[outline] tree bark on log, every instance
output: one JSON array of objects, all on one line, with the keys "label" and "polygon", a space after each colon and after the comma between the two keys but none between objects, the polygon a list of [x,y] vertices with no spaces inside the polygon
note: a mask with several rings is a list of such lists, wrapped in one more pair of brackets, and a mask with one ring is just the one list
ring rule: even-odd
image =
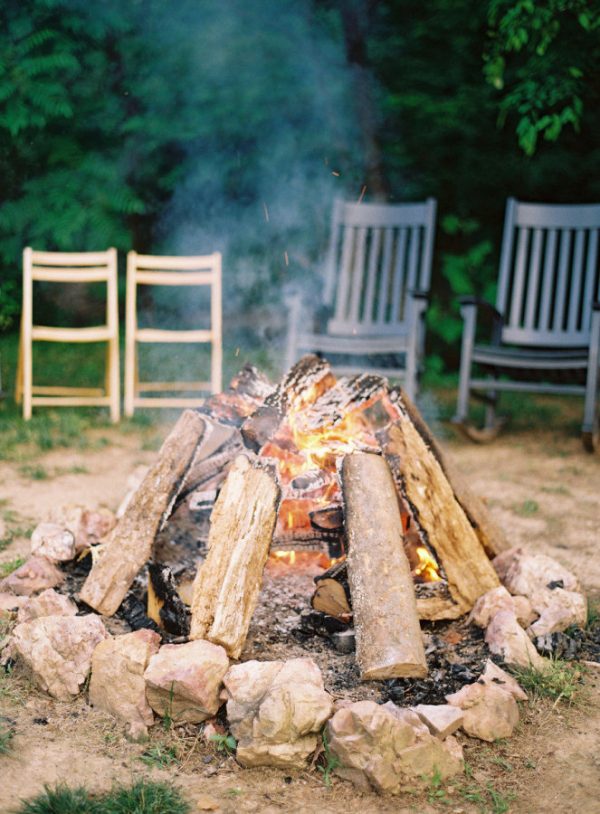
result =
[{"label": "tree bark on log", "polygon": [[407,504],[419,530],[435,553],[444,571],[452,600],[456,605],[455,616],[467,612],[482,594],[499,585],[498,577],[471,522],[460,503],[429,440],[424,437],[422,431],[400,399],[397,405],[399,417],[388,431],[388,440],[384,447],[384,455],[392,460],[403,499]]},{"label": "tree bark on log", "polygon": [[410,566],[404,550],[401,516],[393,479],[385,459],[375,454],[356,452],[344,457],[342,468],[342,482],[348,543],[348,573],[356,636],[356,652],[362,680],[383,679],[398,677],[423,677],[428,674]]},{"label": "tree bark on log", "polygon": [[159,451],[157,459],[132,497],[124,513],[104,544],[80,592],[80,599],[101,614],[110,616],[117,610],[136,575],[150,557],[153,543],[161,524],[169,514],[199,444],[206,430],[205,420],[194,410],[185,410]]},{"label": "tree bark on log", "polygon": [[280,497],[280,490],[275,476],[269,468],[253,466],[245,455],[240,455],[234,462],[213,509],[208,545],[209,551],[205,561],[198,570],[194,584],[190,638],[208,640],[224,647],[231,658],[238,658],[245,642],[252,615],[255,609],[276,521]]}]

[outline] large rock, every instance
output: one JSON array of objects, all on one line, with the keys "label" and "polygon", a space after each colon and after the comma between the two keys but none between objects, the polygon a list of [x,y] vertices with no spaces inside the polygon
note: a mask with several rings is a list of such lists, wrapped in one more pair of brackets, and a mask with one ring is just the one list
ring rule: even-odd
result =
[{"label": "large rock", "polygon": [[493,565],[501,581],[512,595],[524,595],[531,599],[538,591],[553,585],[569,591],[579,591],[579,584],[575,576],[555,560],[545,555],[528,553],[524,549],[516,547],[501,553],[494,558]]},{"label": "large rock", "polygon": [[8,591],[20,596],[30,596],[38,592],[61,584],[64,579],[64,575],[49,559],[39,556],[32,556],[22,565],[0,582],[0,591]]},{"label": "large rock", "polygon": [[478,680],[478,683],[482,683],[498,687],[511,694],[517,700],[527,701],[528,696],[513,677],[499,667],[490,659],[488,659],[483,673]]},{"label": "large rock", "polygon": [[339,762],[335,773],[363,787],[372,787],[378,791],[396,794],[427,783],[434,773],[445,779],[461,771],[464,765],[459,744],[451,737],[444,742],[430,734],[425,728],[414,729],[411,725],[394,714],[386,703],[385,707],[370,701],[360,701],[337,711],[327,726],[329,749]]},{"label": "large rock", "polygon": [[35,619],[47,616],[76,616],[78,609],[74,602],[64,595],[57,593],[54,589],[48,588],[37,596],[26,599],[25,603],[19,610],[17,617],[18,624],[31,621]]},{"label": "large rock", "polygon": [[68,700],[78,694],[89,673],[93,651],[100,642],[107,638],[108,634],[100,618],[92,614],[79,617],[53,616],[43,617],[16,626],[13,632],[12,643],[17,657],[21,658],[29,668],[37,685],[59,700]]},{"label": "large rock", "polygon": [[24,596],[18,596],[12,593],[6,592],[2,592],[0,595],[0,614],[3,613],[9,614],[14,611],[16,611],[22,607],[28,602],[28,598]]},{"label": "large rock", "polygon": [[534,595],[533,602],[540,615],[536,622],[530,625],[528,632],[531,637],[543,636],[550,633],[563,631],[572,625],[584,627],[587,621],[588,609],[586,596],[578,592],[555,588],[541,591]]},{"label": "large rock", "polygon": [[287,662],[266,662],[250,661],[232,667],[223,680],[228,695],[227,714],[232,733],[237,739],[237,761],[245,766],[305,767],[307,758],[316,750],[318,743],[317,734],[332,713],[333,701],[324,688],[320,670],[311,659],[294,659]]},{"label": "large rock", "polygon": [[485,640],[492,653],[500,656],[506,664],[524,667],[532,667],[538,670],[543,669],[546,664],[546,660],[540,656],[524,630],[519,624],[515,615],[509,611],[499,611],[492,619],[486,631]]},{"label": "large rock", "polygon": [[144,675],[147,699],[152,709],[162,716],[168,715],[174,722],[201,722],[214,715],[221,705],[220,695],[223,677],[229,668],[229,660],[225,651],[221,646],[202,640],[197,640],[179,645],[164,645],[150,660]]},{"label": "large rock", "polygon": [[431,734],[443,740],[461,727],[464,717],[462,711],[458,708],[449,704],[444,705],[419,705],[414,708],[414,711],[428,728]]},{"label": "large rock", "polygon": [[469,617],[468,621],[482,628],[486,628],[493,617],[499,610],[505,610],[514,613],[521,624],[526,627],[533,622],[537,615],[532,609],[530,601],[524,596],[512,596],[504,586],[498,586],[483,594],[476,602]]},{"label": "large rock", "polygon": [[517,704],[512,694],[499,686],[478,681],[470,685],[466,685],[457,692],[446,696],[448,703],[463,710],[464,719],[461,726],[468,735],[490,742],[500,738],[510,737],[519,720],[519,713]]},{"label": "large rock", "polygon": [[56,523],[45,522],[38,525],[33,532],[31,538],[31,554],[35,556],[43,556],[53,562],[64,562],[72,560],[75,556],[75,538],[71,531]]},{"label": "large rock", "polygon": [[95,648],[92,659],[92,673],[89,688],[89,700],[92,705],[109,713],[128,724],[131,730],[136,729],[136,737],[147,733],[147,727],[152,725],[154,719],[153,712],[146,699],[146,688],[144,673],[150,660],[159,650],[161,638],[159,634],[148,629],[141,629],[134,632],[103,641]]},{"label": "large rock", "polygon": [[79,505],[64,505],[54,508],[50,513],[50,520],[70,531],[74,535],[76,555],[80,553],[91,546],[99,543],[112,529],[116,524],[116,518],[113,512],[105,508],[91,510]]}]

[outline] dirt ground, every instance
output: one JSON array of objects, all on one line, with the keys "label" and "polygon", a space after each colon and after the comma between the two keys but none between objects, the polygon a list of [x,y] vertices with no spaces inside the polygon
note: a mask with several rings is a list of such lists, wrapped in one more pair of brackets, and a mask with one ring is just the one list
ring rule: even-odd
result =
[{"label": "dirt ground", "polygon": [[[175,781],[192,803],[192,811],[201,795],[209,795],[219,803],[223,812],[308,812],[356,814],[370,812],[480,812],[523,814],[549,812],[587,814],[600,813],[600,669],[592,667],[586,672],[578,703],[570,707],[541,700],[523,706],[518,733],[509,740],[489,745],[462,736],[469,773],[457,782],[421,794],[390,798],[365,793],[335,778],[329,788],[318,771],[241,770],[234,761],[198,739],[197,728],[164,731],[160,725],[153,727],[151,745],[127,743],[118,724],[87,706],[83,696],[69,704],[55,702],[33,688],[19,670],[0,684],[0,714],[13,720],[16,733],[9,754],[0,757],[0,812],[11,812],[21,799],[37,794],[45,784],[64,782],[100,791],[141,776]],[[600,455],[585,455],[577,438],[561,433],[508,434],[484,448],[454,438],[442,443],[514,543],[554,557],[576,573],[592,600],[600,600],[600,556],[598,549],[600,523]],[[21,530],[9,547],[0,552],[0,564],[28,554],[27,530],[43,519],[53,505],[71,503],[115,509],[126,491],[127,476],[140,464],[152,462],[155,453],[143,448],[138,434],[103,430],[110,443],[96,450],[52,450],[35,459],[48,477],[32,479],[32,470],[15,461],[0,461],[0,506],[9,527]],[[153,749],[153,767],[139,759]]]}]

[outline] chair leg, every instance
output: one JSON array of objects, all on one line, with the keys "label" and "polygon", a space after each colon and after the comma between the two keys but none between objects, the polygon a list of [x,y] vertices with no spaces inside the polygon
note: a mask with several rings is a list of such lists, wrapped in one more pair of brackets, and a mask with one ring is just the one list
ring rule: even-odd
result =
[{"label": "chair leg", "polygon": [[597,401],[599,378],[600,352],[600,310],[594,310],[592,319],[586,388],[584,408],[584,417],[582,429],[582,440],[585,450],[592,453],[598,445],[598,438],[600,434],[596,403]]},{"label": "chair leg", "polygon": [[17,366],[15,384],[15,404],[21,404],[23,396],[23,329],[22,318],[21,320],[18,349]]},{"label": "chair leg", "polygon": [[472,363],[472,358],[475,335],[476,308],[469,306],[463,308],[464,327],[462,341],[457,407],[453,422],[459,425],[463,424],[467,421],[469,408],[470,386],[470,378]]},{"label": "chair leg", "polygon": [[119,365],[119,347],[117,338],[113,338],[109,343],[108,354],[109,352],[109,362],[108,367],[110,386],[109,392],[110,394],[110,415],[112,423],[118,423],[120,419],[120,388]]}]

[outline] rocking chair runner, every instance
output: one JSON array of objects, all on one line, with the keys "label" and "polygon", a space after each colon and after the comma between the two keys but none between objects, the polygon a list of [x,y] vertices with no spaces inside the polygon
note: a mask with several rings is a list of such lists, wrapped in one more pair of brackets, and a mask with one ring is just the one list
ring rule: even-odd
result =
[{"label": "rocking chair runner", "polygon": [[325,312],[320,329],[306,331],[301,323],[302,305],[298,294],[289,300],[289,327],[286,361],[288,370],[303,352],[327,353],[335,372],[345,374],[371,369],[375,373],[403,379],[406,391],[411,398],[415,397],[420,362],[424,348],[424,316],[430,284],[436,203],[432,198],[424,202],[401,204],[351,203],[335,200],[321,312]]},{"label": "rocking chair runner", "polygon": [[[464,322],[457,412],[453,422],[473,441],[486,441],[496,437],[502,425],[494,413],[500,391],[521,391],[562,394],[579,394],[585,396],[582,440],[588,452],[594,449],[598,426],[596,407],[600,358],[600,276],[598,260],[598,233],[600,229],[600,205],[563,205],[529,204],[508,199],[506,209],[496,309],[488,303],[471,298],[461,301]],[[478,307],[484,307],[494,318],[490,344],[476,344],[475,337]],[[475,429],[467,421],[471,391],[487,404],[484,430]],[[478,378],[472,376],[472,365],[477,365],[486,376]]]}]

